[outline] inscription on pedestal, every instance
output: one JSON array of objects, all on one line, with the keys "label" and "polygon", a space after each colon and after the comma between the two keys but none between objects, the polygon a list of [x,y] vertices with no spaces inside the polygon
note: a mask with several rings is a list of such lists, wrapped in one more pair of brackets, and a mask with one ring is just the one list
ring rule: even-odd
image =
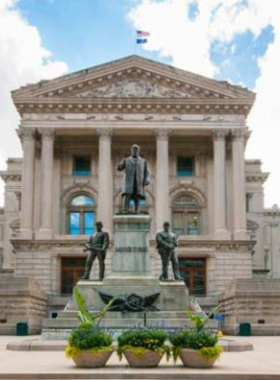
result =
[{"label": "inscription on pedestal", "polygon": [[118,215],[114,217],[114,252],[112,260],[112,274],[143,275],[149,275],[151,271],[150,265],[149,246],[149,240],[150,218],[148,215]]}]

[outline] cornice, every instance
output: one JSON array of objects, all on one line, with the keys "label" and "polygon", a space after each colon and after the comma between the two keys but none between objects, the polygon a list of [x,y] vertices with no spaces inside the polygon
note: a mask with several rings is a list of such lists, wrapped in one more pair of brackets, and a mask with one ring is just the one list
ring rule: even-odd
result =
[{"label": "cornice", "polygon": [[[205,241],[199,240],[179,240],[178,245],[178,249],[182,248],[197,249],[211,249],[215,251],[226,252],[247,252],[252,250],[256,242],[254,241],[221,241],[209,240]],[[25,240],[17,238],[15,239],[11,239],[11,242],[15,250],[22,251],[42,251],[61,248],[78,248],[82,249],[83,244],[87,242],[87,238],[76,240],[71,239],[55,240]],[[153,238],[150,242],[152,247],[155,247],[156,243]],[[113,247],[113,241],[112,244]]]},{"label": "cornice", "polygon": [[15,103],[20,114],[31,113],[47,114],[56,113],[96,113],[100,114],[117,113],[117,114],[124,113],[167,114],[174,114],[178,115],[185,114],[237,114],[248,115],[252,106],[252,101],[245,98],[235,99],[175,99],[155,98],[151,99],[141,98],[101,98],[89,99],[85,98],[81,99],[57,98],[54,97],[50,99],[39,98],[24,98],[20,99]]}]

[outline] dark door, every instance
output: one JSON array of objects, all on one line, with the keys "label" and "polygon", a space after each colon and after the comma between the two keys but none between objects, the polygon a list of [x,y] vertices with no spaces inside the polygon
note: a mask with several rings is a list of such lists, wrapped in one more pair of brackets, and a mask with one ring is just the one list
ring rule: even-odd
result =
[{"label": "dark door", "polygon": [[206,260],[204,259],[180,258],[179,259],[179,267],[180,273],[184,280],[189,290],[189,294],[192,295],[202,296],[206,294]]},{"label": "dark door", "polygon": [[86,258],[76,257],[66,257],[61,259],[61,293],[67,295],[71,295],[73,291],[73,288],[84,273],[85,265]]}]

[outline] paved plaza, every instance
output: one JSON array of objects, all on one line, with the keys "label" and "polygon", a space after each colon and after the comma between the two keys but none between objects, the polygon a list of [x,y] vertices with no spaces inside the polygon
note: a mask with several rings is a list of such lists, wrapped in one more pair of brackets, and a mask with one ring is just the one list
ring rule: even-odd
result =
[{"label": "paved plaza", "polygon": [[[248,341],[252,343],[254,347],[254,351],[240,352],[224,352],[216,367],[210,370],[197,370],[182,367],[179,360],[175,367],[172,361],[167,363],[164,359],[158,369],[130,369],[124,359],[120,364],[116,355],[112,356],[107,367],[102,369],[77,369],[70,360],[66,359],[63,352],[40,352],[12,351],[6,350],[7,344],[11,342],[26,340],[26,337],[13,337],[0,337],[0,379],[106,379],[199,379],[280,379],[280,337],[252,337],[248,338],[236,337],[231,338],[237,341]],[[27,339],[38,339],[38,337],[30,337]]]}]

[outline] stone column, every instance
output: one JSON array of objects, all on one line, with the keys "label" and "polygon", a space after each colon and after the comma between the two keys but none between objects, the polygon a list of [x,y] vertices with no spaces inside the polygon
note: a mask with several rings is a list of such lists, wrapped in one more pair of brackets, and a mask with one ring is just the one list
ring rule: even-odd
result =
[{"label": "stone column", "polygon": [[34,191],[34,181],[35,159],[35,139],[34,137],[35,129],[31,128],[22,128],[17,132],[22,141],[23,154],[22,173],[21,213],[21,223],[20,234],[21,238],[26,239],[31,239],[33,234],[33,219]]},{"label": "stone column", "polygon": [[232,130],[232,171],[233,179],[232,177],[233,195],[233,217],[234,239],[237,240],[245,240],[250,238],[247,232],[246,219],[246,201],[245,178],[245,160],[244,155],[245,147],[245,143],[244,139],[247,133],[245,129],[238,129],[236,130]]},{"label": "stone column", "polygon": [[98,190],[99,194],[98,201],[98,209],[97,214],[98,220],[102,222],[105,230],[111,234],[112,230],[113,206],[113,178],[112,159],[111,146],[112,130],[108,128],[98,128],[97,133],[99,136],[99,157],[98,180]]},{"label": "stone column", "polygon": [[40,224],[40,228],[37,235],[38,238],[51,238],[52,234],[52,220],[53,198],[53,181],[54,141],[54,130],[49,128],[45,129],[40,129],[39,132],[41,135],[42,141],[41,164],[41,202],[40,209],[41,215]]},{"label": "stone column", "polygon": [[157,156],[156,164],[155,187],[155,200],[156,222],[156,231],[161,230],[164,222],[166,221],[170,221],[169,189],[169,135],[172,130],[162,129],[155,129],[156,138],[156,142]]},{"label": "stone column", "polygon": [[216,239],[230,239],[230,234],[227,228],[227,223],[226,218],[227,214],[226,195],[226,143],[225,138],[229,131],[223,130],[214,130],[213,133],[214,162],[214,234]]}]

